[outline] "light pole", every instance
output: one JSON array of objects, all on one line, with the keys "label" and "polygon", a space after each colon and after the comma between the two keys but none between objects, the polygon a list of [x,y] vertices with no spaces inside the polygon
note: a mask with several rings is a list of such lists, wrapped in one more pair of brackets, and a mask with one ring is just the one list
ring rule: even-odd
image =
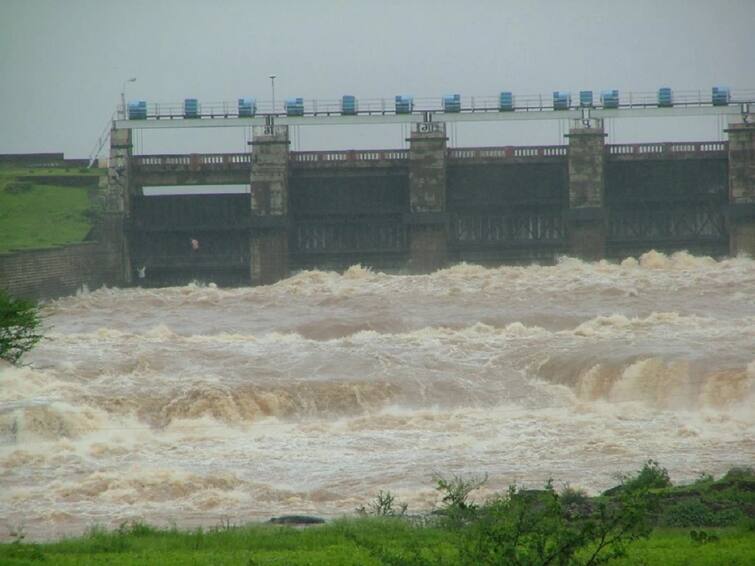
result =
[{"label": "light pole", "polygon": [[272,113],[274,116],[275,112],[275,81],[276,75],[272,74],[268,76],[271,80],[272,100]]},{"label": "light pole", "polygon": [[125,99],[125,92],[126,84],[137,81],[135,76],[124,81],[122,85],[121,92],[122,114],[122,119],[127,119],[127,111]]}]

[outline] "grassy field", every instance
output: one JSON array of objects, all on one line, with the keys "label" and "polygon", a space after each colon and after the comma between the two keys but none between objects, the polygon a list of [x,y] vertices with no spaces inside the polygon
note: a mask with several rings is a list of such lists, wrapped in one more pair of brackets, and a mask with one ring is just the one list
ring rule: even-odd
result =
[{"label": "grassy field", "polygon": [[[46,544],[28,544],[16,543],[0,545],[0,564],[100,564],[123,565],[137,564],[254,565],[409,565],[430,564],[461,565],[453,533],[437,528],[412,526],[409,522],[394,518],[358,518],[341,520],[325,525],[302,528],[268,525],[254,525],[237,528],[219,528],[208,531],[180,532],[176,530],[160,530],[138,524],[113,532],[94,530],[84,537]],[[715,565],[748,566],[755,563],[755,533],[729,527],[729,529],[708,529],[708,533],[718,537],[718,541],[701,543],[691,539],[688,529],[661,529],[654,531],[650,538],[630,545],[627,557],[609,562],[614,565]]]},{"label": "grassy field", "polygon": [[[85,186],[65,186],[61,184],[47,184],[51,181],[43,177],[99,176],[102,172],[96,169],[60,168],[34,168],[0,167],[0,253],[12,250],[43,248],[82,241],[92,227],[90,189]],[[37,182],[34,178],[38,178],[43,182]]]}]

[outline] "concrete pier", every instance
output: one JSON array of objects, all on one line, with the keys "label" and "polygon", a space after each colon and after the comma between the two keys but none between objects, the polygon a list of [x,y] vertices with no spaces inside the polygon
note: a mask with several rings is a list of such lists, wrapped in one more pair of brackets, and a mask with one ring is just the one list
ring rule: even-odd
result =
[{"label": "concrete pier", "polygon": [[252,228],[250,238],[250,276],[252,284],[270,284],[288,277],[288,203],[289,199],[288,182],[289,152],[288,126],[266,126],[255,129],[254,133],[250,182],[251,192],[251,216]]},{"label": "concrete pier", "polygon": [[727,218],[729,232],[730,254],[735,255],[742,253],[755,258],[755,124],[749,123],[731,124],[727,131],[729,138],[729,202]]},{"label": "concrete pier", "polygon": [[605,256],[607,224],[607,210],[605,205],[605,134],[602,127],[572,128],[568,135],[569,207],[565,212],[570,254],[585,260],[599,260]]},{"label": "concrete pier", "polygon": [[107,184],[103,199],[103,209],[104,217],[100,226],[101,238],[105,247],[117,256],[116,261],[121,267],[120,272],[122,276],[116,283],[130,284],[132,280],[132,268],[130,258],[130,247],[128,241],[128,224],[131,208],[131,193],[133,189],[131,181],[132,133],[131,129],[112,129],[110,135],[110,152],[108,164],[108,175]]},{"label": "concrete pier", "polygon": [[444,266],[447,259],[447,230],[448,220],[446,212],[446,173],[447,141],[445,123],[428,122],[415,125],[409,139],[409,197],[410,211],[406,218],[408,226],[409,254],[409,266],[413,271],[427,273]]}]

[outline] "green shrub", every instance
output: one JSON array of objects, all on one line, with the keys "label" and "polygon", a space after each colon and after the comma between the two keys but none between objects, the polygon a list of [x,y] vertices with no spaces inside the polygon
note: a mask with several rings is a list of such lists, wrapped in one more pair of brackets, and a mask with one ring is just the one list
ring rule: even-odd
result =
[{"label": "green shrub", "polygon": [[569,515],[552,484],[548,483],[542,490],[521,490],[511,486],[506,496],[500,496],[478,509],[473,520],[463,528],[463,542],[460,550],[463,564],[496,564],[539,565],[549,564],[576,565],[594,565],[625,554],[626,545],[637,539],[647,537],[651,531],[648,501],[645,493],[640,490],[626,491],[613,500],[600,502],[587,514],[575,519]]},{"label": "green shrub", "polygon": [[626,490],[653,489],[670,487],[672,484],[667,469],[662,467],[656,460],[649,459],[643,466],[636,475],[628,475],[622,476],[622,488]]},{"label": "green shrub", "polygon": [[408,507],[407,503],[398,502],[390,491],[383,491],[381,490],[372,501],[365,505],[360,506],[356,511],[361,515],[369,515],[383,517],[399,517],[405,515]]},{"label": "green shrub", "polygon": [[755,480],[755,471],[752,467],[742,466],[740,467],[733,467],[726,473],[722,479],[726,481],[738,481],[745,480],[750,481]]},{"label": "green shrub", "polygon": [[28,181],[16,181],[6,185],[5,191],[10,194],[16,195],[30,192],[33,188],[33,184]]},{"label": "green shrub", "polygon": [[0,288],[0,358],[14,364],[27,352],[31,350],[43,336],[37,332],[41,324],[41,319],[37,305],[32,301],[13,298]]}]

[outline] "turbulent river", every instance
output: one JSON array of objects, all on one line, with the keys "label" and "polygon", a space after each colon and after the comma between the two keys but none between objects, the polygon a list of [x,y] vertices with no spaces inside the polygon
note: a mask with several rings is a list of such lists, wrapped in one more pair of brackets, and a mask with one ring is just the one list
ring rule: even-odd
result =
[{"label": "turbulent river", "polygon": [[44,308],[47,339],[25,359],[26,368],[0,367],[0,538],[22,529],[31,537],[44,538],[79,532],[94,524],[113,526],[130,519],[189,526],[256,520],[290,512],[333,516],[351,512],[382,489],[391,491],[413,511],[429,510],[435,501],[433,474],[489,474],[488,492],[512,483],[535,488],[550,478],[595,492],[616,484],[616,473],[637,470],[650,457],[668,468],[674,481],[694,480],[702,471],[718,475],[733,466],[755,464],[755,261],[741,258],[720,261],[681,253],[669,256],[652,252],[616,265],[564,259],[554,266],[486,268],[463,264],[428,275],[386,275],[356,266],[343,273],[308,271],[267,287],[223,289],[210,285],[152,289],[104,289],[48,303]]}]

